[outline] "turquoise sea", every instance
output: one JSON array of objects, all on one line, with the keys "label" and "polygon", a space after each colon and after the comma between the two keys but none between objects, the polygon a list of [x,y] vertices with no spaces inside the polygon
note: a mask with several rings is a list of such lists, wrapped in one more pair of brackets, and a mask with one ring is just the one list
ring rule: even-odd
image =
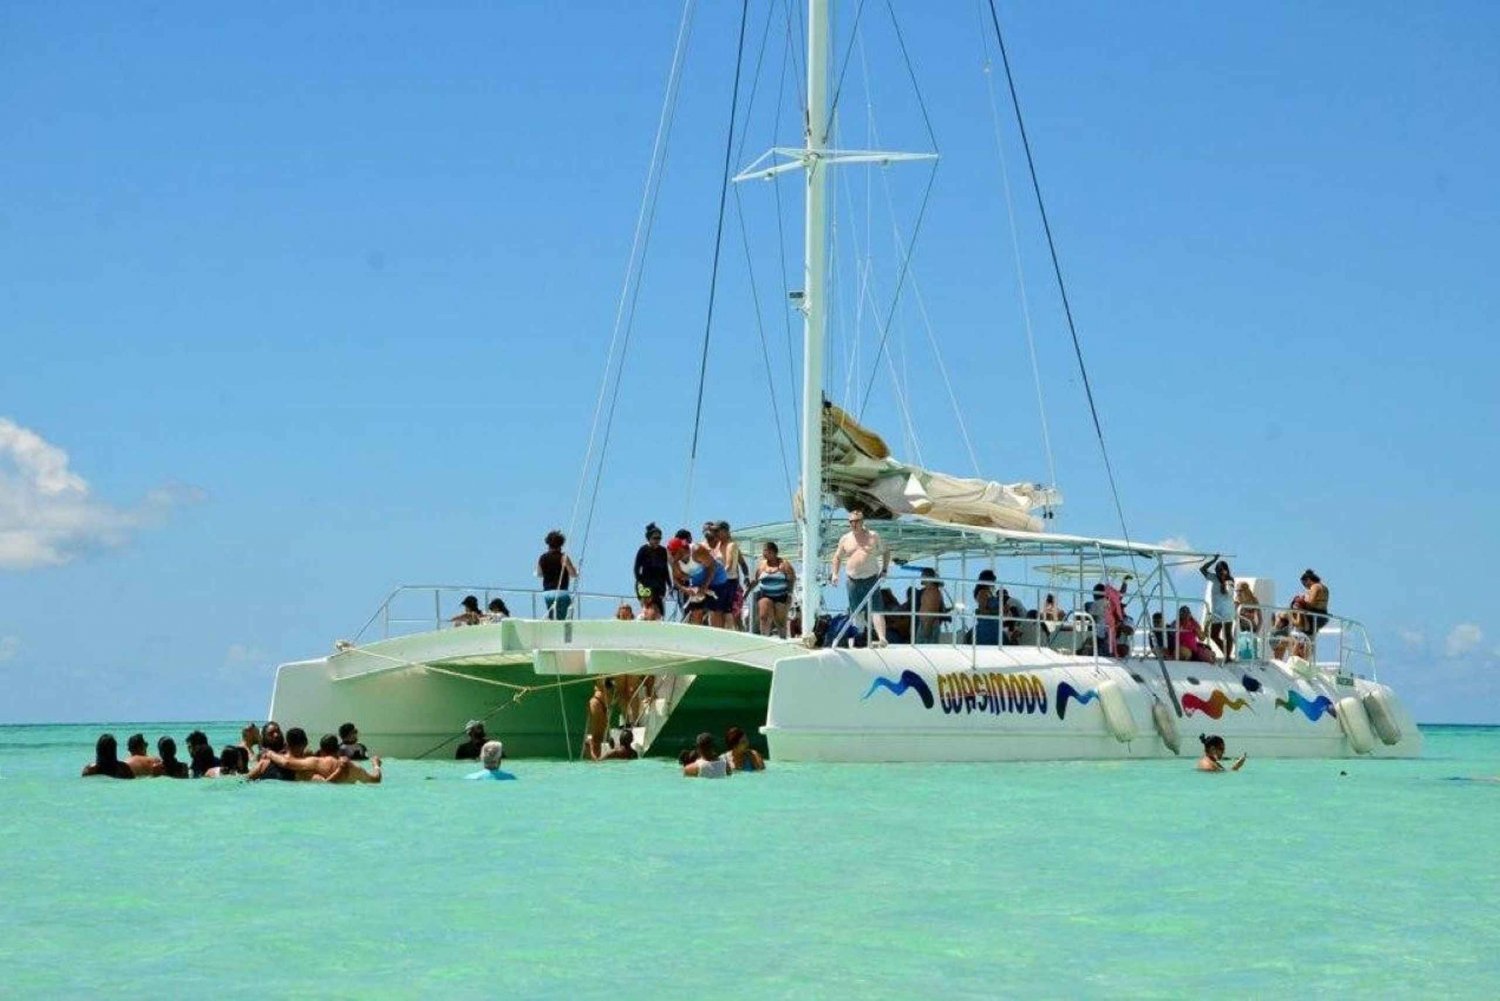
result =
[{"label": "turquoise sea", "polygon": [[0,995],[19,998],[96,996],[570,998],[1329,996],[1493,998],[1500,989],[1500,781],[1500,744],[1500,728],[1428,728],[1426,757],[1416,762],[1251,760],[1241,774],[1198,775],[1190,762],[859,766],[772,765],[766,773],[716,782],[683,780],[667,761],[595,765],[517,761],[517,783],[464,782],[464,763],[389,761],[384,785],[356,787],[209,780],[116,782],[76,779],[99,732],[183,735],[201,726],[219,746],[237,736],[237,725],[179,723],[0,727]]}]

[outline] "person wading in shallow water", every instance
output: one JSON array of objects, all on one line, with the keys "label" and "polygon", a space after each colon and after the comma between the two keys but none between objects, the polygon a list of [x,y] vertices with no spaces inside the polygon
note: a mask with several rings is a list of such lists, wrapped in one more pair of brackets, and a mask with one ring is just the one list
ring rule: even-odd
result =
[{"label": "person wading in shallow water", "polygon": [[104,777],[118,779],[135,779],[135,773],[131,768],[118,758],[118,748],[116,739],[113,734],[103,733],[96,742],[96,754],[94,762],[85,766],[82,771],[82,777]]},{"label": "person wading in shallow water", "polygon": [[[1204,749],[1204,753],[1197,763],[1197,770],[1209,772],[1222,772],[1226,769],[1222,761],[1226,752],[1225,743],[1222,737],[1215,735],[1200,735],[1199,739]],[[1243,753],[1227,770],[1236,771],[1240,770],[1244,765],[1247,756]]]}]

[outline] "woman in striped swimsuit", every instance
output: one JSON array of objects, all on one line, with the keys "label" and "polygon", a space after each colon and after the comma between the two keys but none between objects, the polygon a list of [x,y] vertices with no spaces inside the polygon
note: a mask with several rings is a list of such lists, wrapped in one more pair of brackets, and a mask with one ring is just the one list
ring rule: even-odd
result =
[{"label": "woman in striped swimsuit", "polygon": [[759,596],[756,602],[760,634],[787,636],[787,624],[791,593],[795,585],[795,572],[790,562],[779,557],[779,548],[775,542],[768,541],[764,544],[761,558],[758,564],[752,586],[759,588]]}]

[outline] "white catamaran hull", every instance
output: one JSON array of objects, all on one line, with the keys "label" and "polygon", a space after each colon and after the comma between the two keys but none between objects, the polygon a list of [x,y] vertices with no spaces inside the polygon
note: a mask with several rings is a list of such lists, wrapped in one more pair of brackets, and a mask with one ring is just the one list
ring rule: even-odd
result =
[{"label": "white catamaran hull", "polygon": [[466,720],[481,717],[514,756],[576,756],[594,678],[630,673],[655,676],[657,697],[641,729],[648,750],[672,755],[700,729],[718,733],[732,724],[763,733],[773,759],[791,761],[1019,761],[1174,757],[1197,755],[1199,733],[1219,733],[1234,751],[1261,757],[1412,757],[1420,754],[1422,736],[1388,687],[1325,670],[1266,661],[1212,664],[1084,657],[1036,647],[911,646],[850,650],[808,650],[798,643],[674,623],[591,621],[561,623],[512,620],[487,626],[443,630],[386,640],[278,669],[271,717],[314,733],[333,732],[343,720],[356,720],[372,750],[395,757],[447,757]]}]

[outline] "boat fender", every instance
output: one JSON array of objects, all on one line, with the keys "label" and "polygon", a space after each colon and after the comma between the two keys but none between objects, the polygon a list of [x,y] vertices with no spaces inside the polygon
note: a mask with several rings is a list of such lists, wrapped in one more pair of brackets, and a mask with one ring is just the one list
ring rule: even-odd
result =
[{"label": "boat fender", "polygon": [[1152,716],[1156,729],[1164,744],[1174,755],[1179,753],[1180,740],[1174,717],[1165,703],[1159,700],[1152,705]]},{"label": "boat fender", "polygon": [[1402,736],[1401,728],[1396,719],[1394,697],[1384,690],[1376,689],[1365,694],[1361,701],[1374,731],[1385,745],[1394,745],[1400,743]]},{"label": "boat fender", "polygon": [[1096,688],[1106,724],[1113,736],[1120,742],[1127,742],[1136,738],[1138,730],[1122,690],[1118,684],[1111,680],[1106,680],[1098,684]]},{"label": "boat fender", "polygon": [[1358,754],[1367,754],[1373,749],[1375,740],[1369,718],[1360,700],[1353,696],[1347,696],[1337,701],[1337,717],[1352,748]]}]

